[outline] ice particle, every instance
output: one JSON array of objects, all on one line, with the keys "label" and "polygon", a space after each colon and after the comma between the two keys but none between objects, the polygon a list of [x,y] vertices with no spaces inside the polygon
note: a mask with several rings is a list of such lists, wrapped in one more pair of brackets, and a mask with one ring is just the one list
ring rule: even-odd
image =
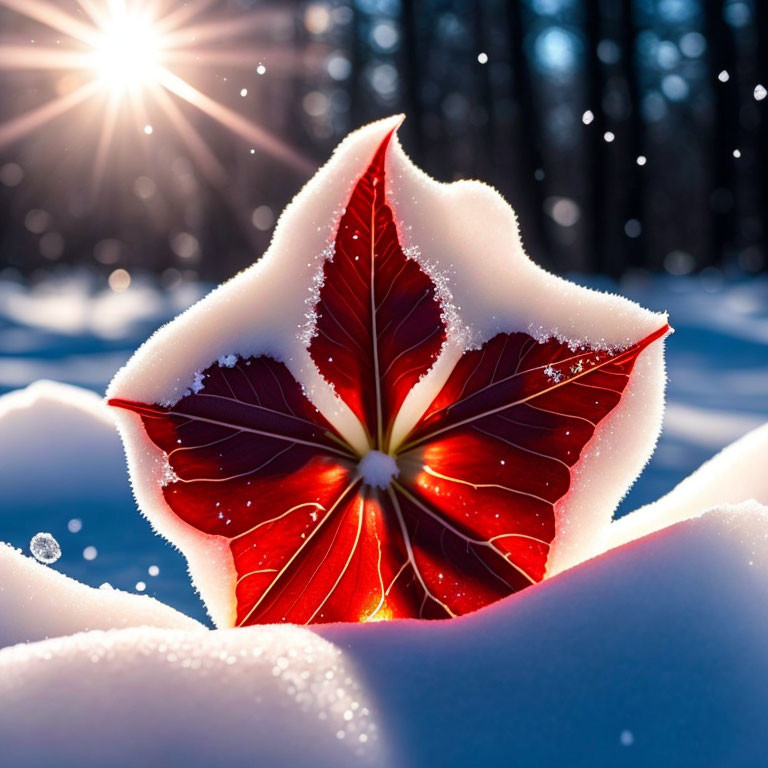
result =
[{"label": "ice particle", "polygon": [[588,125],[592,123],[594,119],[594,113],[590,110],[586,110],[582,116],[582,120],[583,124]]},{"label": "ice particle", "polygon": [[150,565],[148,568],[148,574],[153,577],[155,577],[159,575],[160,571],[159,567],[156,565]]},{"label": "ice particle", "polygon": [[92,561],[98,556],[98,552],[95,546],[89,545],[83,551],[83,557],[85,560]]},{"label": "ice particle", "polygon": [[70,533],[77,533],[81,531],[83,526],[81,518],[74,518],[68,521],[67,527]]},{"label": "ice particle", "polygon": [[56,562],[61,556],[62,552],[58,542],[51,533],[45,532],[39,532],[33,536],[30,542],[30,550],[35,559],[44,564],[50,564]]},{"label": "ice particle", "polygon": [[559,383],[562,378],[562,373],[550,364],[543,369],[543,373],[554,383]]},{"label": "ice particle", "polygon": [[636,238],[640,236],[642,232],[642,227],[640,222],[636,219],[632,218],[626,222],[624,227],[624,231],[627,237],[632,238]]},{"label": "ice particle", "polygon": [[193,393],[197,394],[202,391],[205,385],[204,384],[205,374],[199,371],[194,374],[192,383],[190,388]]},{"label": "ice particle", "polygon": [[722,70],[718,75],[718,80],[723,83],[727,82],[730,78],[730,76],[727,70]]},{"label": "ice particle", "polygon": [[759,84],[754,87],[753,94],[755,101],[761,101],[765,99],[768,94],[768,90],[761,84]]},{"label": "ice particle", "polygon": [[623,730],[620,735],[620,742],[622,746],[631,746],[634,742],[634,737],[632,732],[628,730]]},{"label": "ice particle", "polygon": [[636,160],[637,165],[639,166],[643,166],[646,164],[647,160],[645,156],[643,155],[639,155]]},{"label": "ice particle", "polygon": [[143,581],[138,581],[135,586],[136,591],[139,592],[144,592],[146,589],[146,583]]},{"label": "ice particle", "polygon": [[488,57],[487,53],[483,52],[480,52],[477,57],[477,61],[481,64],[486,64],[488,61]]}]

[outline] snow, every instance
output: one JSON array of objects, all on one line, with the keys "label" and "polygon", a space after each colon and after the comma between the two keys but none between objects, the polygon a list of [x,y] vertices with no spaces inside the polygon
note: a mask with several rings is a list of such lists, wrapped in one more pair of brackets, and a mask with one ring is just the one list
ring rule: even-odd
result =
[{"label": "snow", "polygon": [[119,294],[110,290],[92,274],[83,270],[59,273],[29,286],[8,278],[0,280],[0,392],[24,386],[37,379],[57,379],[102,391],[112,375],[128,358],[139,341],[206,292],[198,283],[185,283],[161,289],[155,282],[140,276],[135,276],[129,289]]},{"label": "snow", "polygon": [[[444,301],[450,339],[431,372],[412,389],[393,425],[395,445],[427,407],[464,350],[485,342],[498,332],[526,331],[542,340],[553,336],[572,344],[608,349],[624,348],[664,326],[666,318],[620,296],[593,291],[548,273],[533,263],[523,250],[514,212],[496,191],[479,182],[462,181],[446,185],[430,179],[408,160],[395,136],[387,156],[388,197],[404,248],[433,278]],[[339,217],[352,188],[387,134],[400,126],[401,115],[370,124],[348,136],[282,214],[269,249],[257,263],[217,289],[153,335],[115,376],[106,395],[152,403],[173,404],[186,392],[201,385],[199,373],[215,361],[226,367],[240,357],[267,354],[285,363],[324,416],[363,454],[368,447],[359,421],[320,376],[310,358],[306,342],[313,323],[312,309]],[[557,531],[546,570],[550,576],[594,554],[598,533],[608,524],[618,503],[649,458],[660,432],[664,384],[663,342],[656,343],[640,354],[621,402],[601,424],[573,470],[570,491],[555,507]],[[180,548],[187,558],[192,578],[217,626],[229,626],[233,623],[235,572],[227,541],[203,534],[178,518],[166,504],[162,489],[169,475],[166,457],[148,438],[138,418],[128,412],[115,415],[126,449],[132,484],[139,506],[156,531]]]},{"label": "snow", "polygon": [[765,394],[768,377],[768,281],[767,277],[736,278],[713,269],[696,277],[630,276],[621,283],[622,293],[655,309],[669,308],[676,333],[668,340],[666,353],[668,376],[666,413],[660,443],[642,477],[622,504],[619,515],[658,499],[715,453],[742,435],[768,421],[768,399]]},{"label": "snow", "polygon": [[764,424],[724,449],[662,498],[637,510],[613,523],[607,530],[604,548],[608,549],[649,534],[673,524],[701,514],[703,510],[727,504],[732,504],[751,499],[768,506],[768,424]]},{"label": "snow", "polygon": [[49,766],[112,767],[175,765],[196,768],[260,765],[275,768],[305,765],[334,768],[393,765],[379,736],[377,711],[350,662],[338,648],[304,628],[286,627],[260,627],[214,632],[143,628],[91,632],[0,650],[0,736],[4,759],[16,768]]},{"label": "snow", "polygon": [[197,622],[152,598],[133,595],[117,590],[106,591],[89,587],[25,556],[16,550],[4,544],[0,544],[0,647],[25,642],[66,635],[90,629],[110,629],[144,625],[192,630],[203,628]]},{"label": "snow", "polygon": [[[680,765],[748,765],[762,762],[764,701],[768,672],[764,650],[768,636],[768,511],[754,503],[697,512],[751,495],[764,501],[765,427],[729,449],[667,499],[616,524],[612,545],[683,517],[695,517],[608,552],[479,613],[448,622],[405,622],[319,628],[263,627],[212,632],[152,598],[112,589],[92,589],[55,571],[65,567],[95,585],[107,580],[131,590],[159,562],[160,574],[145,583],[183,584],[187,592],[167,591],[174,605],[195,606],[179,557],[153,537],[129,500],[119,445],[108,410],[94,394],[47,382],[0,398],[0,481],[3,531],[25,546],[33,532],[48,529],[62,542],[62,559],[46,567],[10,548],[0,548],[0,647],[29,642],[0,650],[0,736],[4,760],[15,766],[160,765],[169,755],[185,766],[238,766],[258,760],[269,766],[372,764],[404,768],[498,764],[500,755],[514,755],[516,765],[647,765],[673,755]],[[765,311],[760,284],[728,287],[718,298],[692,290],[674,302],[683,329],[671,339],[674,402],[667,420],[666,447],[650,481],[652,489],[680,474],[692,456],[707,455],[743,430],[765,420],[765,343],[755,318]],[[353,733],[368,752],[356,756],[347,728],[367,708],[365,729]],[[671,304],[662,280],[644,295]],[[93,540],[100,556],[86,564],[80,553]],[[737,306],[750,310],[741,326],[728,321]],[[311,695],[296,701],[307,673]],[[75,519],[83,525],[74,533],[67,526]],[[341,687],[340,703],[328,704]]]},{"label": "snow", "polygon": [[190,301],[199,297],[199,287],[193,284],[181,285],[160,292],[152,282],[139,279],[133,281],[131,290],[120,293],[97,288],[92,276],[86,272],[74,272],[42,282],[30,291],[18,283],[6,281],[0,283],[0,297],[5,317],[19,325],[71,336],[88,334],[102,339],[120,338],[128,330],[143,323],[166,320],[169,304],[177,311],[186,307]]},{"label": "snow", "polygon": [[393,478],[397,477],[399,470],[396,462],[394,458],[378,450],[370,450],[360,461],[358,467],[358,471],[364,482],[369,485],[381,488],[386,488]]},{"label": "snow", "polygon": [[[5,759],[14,766],[74,765],[87,766],[157,765],[172,754],[179,765],[232,767],[257,762],[271,767],[373,765],[398,767],[496,765],[503,754],[520,766],[648,765],[673,755],[677,765],[760,765],[765,752],[764,707],[768,670],[765,648],[768,641],[768,509],[753,502],[720,508],[610,552],[474,614],[446,622],[409,621],[326,626],[313,631],[293,626],[267,626],[215,631],[150,627],[93,631],[0,649],[0,741]],[[15,554],[31,571],[22,578],[30,593],[43,593],[54,571]],[[70,628],[70,603],[61,610],[42,611],[34,617],[62,634]],[[0,627],[25,621],[23,600],[0,607]],[[146,598],[121,594],[129,622],[143,619]],[[97,599],[113,600],[113,592],[84,591],[79,608],[84,610]],[[29,638],[52,633],[27,620]]]},{"label": "snow", "polygon": [[[89,458],[98,463],[89,468],[88,476],[97,482],[100,475],[110,476],[109,468],[118,457],[113,436],[114,426],[111,414],[97,395],[89,391],[56,382],[42,380],[0,398],[0,421],[3,427],[0,433],[0,487],[7,488],[21,480],[18,474],[23,472],[37,495],[43,494],[53,501],[62,493],[67,493],[80,483],[83,471],[81,458],[76,447],[86,442],[89,446]],[[55,467],[58,483],[54,486],[35,481],[47,467]],[[41,439],[40,430],[45,430],[45,440]]]},{"label": "snow", "polygon": [[0,537],[26,550],[32,537],[44,528],[59,541],[62,555],[55,566],[78,580],[96,586],[107,580],[119,587],[132,588],[152,563],[163,562],[163,577],[152,584],[152,593],[202,619],[205,615],[190,585],[183,559],[169,549],[137,514],[125,471],[125,461],[111,411],[95,393],[61,383],[42,381],[0,397]]},{"label": "snow", "polygon": [[443,768],[497,765],[504,761],[517,766],[645,766],[659,763],[696,766],[757,765],[764,761],[766,742],[764,724],[768,631],[768,509],[754,503],[722,508],[606,554],[470,616],[437,624],[403,622],[353,626],[337,625],[320,631],[356,662],[374,700],[382,703],[383,716],[408,758],[402,766],[439,765]]}]

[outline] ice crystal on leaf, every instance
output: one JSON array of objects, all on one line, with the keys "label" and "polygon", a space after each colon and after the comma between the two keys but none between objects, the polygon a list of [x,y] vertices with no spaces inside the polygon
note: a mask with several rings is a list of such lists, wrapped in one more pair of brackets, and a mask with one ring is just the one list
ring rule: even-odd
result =
[{"label": "ice crystal on leaf", "polygon": [[[150,341],[110,386],[110,404],[126,412],[119,418],[139,502],[156,527],[185,551],[197,584],[219,624],[366,621],[404,617],[445,618],[465,614],[536,583],[568,561],[605,514],[586,511],[593,503],[614,504],[643,463],[649,441],[626,447],[609,482],[611,456],[642,422],[643,414],[623,402],[644,351],[668,332],[666,321],[623,300],[580,289],[540,271],[522,254],[510,210],[487,188],[476,183],[453,208],[441,186],[422,176],[401,153],[392,120],[369,126],[351,137],[287,210],[264,261],[213,294]],[[634,388],[635,399],[652,410],[660,399],[661,357],[655,357],[643,370],[653,384]],[[514,250],[492,239],[499,213]],[[168,372],[163,349],[180,356]]]}]

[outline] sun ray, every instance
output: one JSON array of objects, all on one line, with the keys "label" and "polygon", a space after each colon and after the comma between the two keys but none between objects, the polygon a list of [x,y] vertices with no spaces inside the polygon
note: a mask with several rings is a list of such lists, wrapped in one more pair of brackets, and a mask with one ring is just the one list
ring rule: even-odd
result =
[{"label": "sun ray", "polygon": [[270,46],[268,55],[264,48],[259,52],[236,49],[227,50],[211,49],[178,49],[163,51],[163,65],[200,65],[233,67],[240,69],[252,69],[268,60],[270,72],[300,69],[319,69],[329,52],[318,45],[307,51],[299,53]]},{"label": "sun ray", "polygon": [[145,130],[151,131],[153,130],[144,99],[144,88],[131,87],[127,90],[137,131],[141,132]]},{"label": "sun ray", "polygon": [[70,110],[90,97],[94,95],[99,86],[95,83],[91,82],[83,85],[68,94],[59,97],[8,121],[0,126],[0,146],[7,144],[32,131]]},{"label": "sun ray", "polygon": [[[44,73],[69,72],[78,87],[0,125],[0,144],[10,144],[90,99],[94,99],[94,115],[101,121],[92,168],[92,188],[97,192],[103,180],[120,122],[134,120],[137,132],[151,134],[162,128],[163,120],[182,141],[209,182],[228,200],[244,230],[254,236],[249,214],[231,198],[225,171],[208,145],[179,108],[179,101],[186,102],[259,149],[304,174],[313,168],[310,160],[262,127],[195,87],[188,79],[200,67],[220,66],[259,71],[265,52],[281,71],[304,67],[303,59],[269,44],[258,50],[246,45],[236,50],[229,44],[232,38],[251,34],[261,26],[268,27],[280,11],[273,9],[238,13],[236,17],[210,19],[205,13],[215,0],[192,0],[184,5],[162,0],[79,0],[80,16],[57,7],[51,0],[0,0],[0,6],[64,35],[57,46],[13,43],[0,45],[0,70],[24,70]],[[154,126],[151,117],[157,105],[161,122]],[[148,155],[153,145],[149,140],[140,145]],[[175,64],[184,68],[184,77],[174,71]],[[80,119],[89,115],[80,107]],[[83,119],[76,129],[83,131]]]},{"label": "sun ray", "polygon": [[84,23],[54,6],[40,0],[0,0],[0,4],[27,17],[68,35],[89,45],[94,45],[98,43],[98,33],[95,28]]},{"label": "sun ray", "polygon": [[234,37],[241,37],[266,24],[265,16],[270,13],[262,10],[245,17],[205,23],[196,26],[179,29],[164,36],[167,46],[171,48],[193,42],[197,45],[212,40],[230,40]]},{"label": "sun ray", "polygon": [[100,27],[107,21],[108,17],[105,6],[91,0],[78,0],[78,3],[88,15],[93,22],[95,24]]},{"label": "sun ray", "polygon": [[165,89],[156,86],[149,91],[175,128],[196,163],[209,183],[217,190],[228,206],[246,238],[255,247],[259,246],[249,213],[244,208],[241,201],[228,182],[228,177],[226,171],[197,131],[187,119]]},{"label": "sun ray", "polygon": [[251,142],[258,145],[304,173],[312,168],[312,163],[307,158],[260,127],[206,95],[175,74],[164,68],[159,68],[158,81],[170,91],[199,109],[234,132]]},{"label": "sun ray", "polygon": [[102,124],[98,146],[92,174],[92,190],[94,194],[98,192],[103,178],[114,133],[119,106],[119,97],[114,94],[110,94],[105,112],[104,120]]},{"label": "sun ray", "polygon": [[62,70],[68,70],[83,69],[89,66],[90,57],[86,52],[39,46],[2,45],[0,49],[0,69]]},{"label": "sun ray", "polygon": [[166,90],[161,87],[155,86],[151,88],[150,93],[171,122],[196,162],[208,180],[217,188],[226,186],[227,182],[226,171],[202,138],[173,101]]},{"label": "sun ray", "polygon": [[213,4],[216,0],[197,0],[197,2],[190,2],[160,18],[155,24],[159,34],[165,35],[179,28],[202,13]]}]

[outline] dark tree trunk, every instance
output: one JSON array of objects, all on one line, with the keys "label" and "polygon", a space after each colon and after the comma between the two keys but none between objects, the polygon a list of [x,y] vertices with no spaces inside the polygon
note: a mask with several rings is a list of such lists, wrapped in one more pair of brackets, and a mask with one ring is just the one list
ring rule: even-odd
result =
[{"label": "dark tree trunk", "polygon": [[[737,147],[738,125],[738,99],[733,42],[730,29],[723,19],[723,3],[714,0],[706,5],[707,37],[709,45],[710,80],[715,91],[711,147],[710,154],[712,168],[710,202],[711,246],[708,262],[718,264],[733,251],[736,214],[736,191],[734,187],[733,150]],[[732,78],[724,83],[719,81],[718,74],[726,70]]]},{"label": "dark tree trunk", "polygon": [[361,13],[356,3],[352,2],[350,6],[352,10],[352,22],[350,26],[350,35],[349,48],[351,68],[351,73],[349,81],[349,112],[355,122],[351,127],[355,129],[367,122],[367,111],[361,111],[362,100],[361,95],[361,73],[365,64],[361,39],[362,32]]},{"label": "dark tree trunk", "polygon": [[607,181],[605,158],[606,149],[603,137],[606,127],[603,112],[603,78],[602,67],[597,55],[597,51],[601,36],[600,7],[599,0],[586,0],[586,37],[587,41],[586,68],[588,107],[594,115],[594,120],[588,129],[590,206],[591,240],[592,257],[589,261],[593,271],[615,273],[621,270],[615,260],[609,261],[607,251],[604,225],[606,212],[606,201],[605,192]]},{"label": "dark tree trunk", "polygon": [[[636,218],[645,227],[645,169],[637,165],[637,156],[644,154],[644,127],[641,108],[641,98],[637,68],[637,29],[635,21],[633,0],[622,0],[622,39],[624,76],[631,110],[627,123],[627,132],[626,143],[627,153],[624,162],[627,175],[627,193],[625,221]],[[645,238],[642,232],[639,238],[625,238],[628,267],[638,268],[645,265]]]},{"label": "dark tree trunk", "polygon": [[[486,119],[483,128],[483,147],[474,153],[475,175],[481,178],[493,178],[497,167],[496,159],[498,149],[494,130],[495,122],[495,102],[490,75],[490,64],[480,64],[474,57],[471,64],[476,67],[479,84],[479,96],[477,102],[486,112]],[[475,46],[471,56],[476,57],[480,52],[485,52],[486,28],[486,19],[485,8],[488,4],[488,0],[474,0],[474,34]],[[500,187],[500,180],[496,180],[496,185]]]},{"label": "dark tree trunk", "polygon": [[522,17],[520,0],[509,0],[507,6],[508,40],[510,47],[512,98],[517,106],[517,121],[521,139],[520,146],[516,148],[521,161],[520,166],[528,184],[523,186],[533,190],[532,213],[530,220],[533,241],[539,245],[539,251],[534,255],[536,261],[551,266],[557,266],[556,256],[552,251],[548,228],[544,219],[544,195],[542,181],[533,181],[538,170],[544,170],[544,166],[536,117],[537,113],[531,91],[531,78],[524,46],[525,32]]},{"label": "dark tree trunk", "polygon": [[407,118],[404,128],[407,136],[411,137],[411,144],[417,164],[424,165],[424,138],[423,109],[420,89],[422,81],[421,61],[420,56],[421,46],[424,42],[419,32],[419,17],[416,0],[401,0],[401,28],[403,36],[404,50],[404,66],[406,74],[406,80],[403,85],[405,90],[404,99]]},{"label": "dark tree trunk", "polygon": [[[762,268],[768,271],[768,138],[768,101],[764,101],[759,104],[760,121],[758,127],[758,152],[757,165],[753,177],[758,186],[760,219],[762,223],[762,253]],[[768,89],[768,4],[763,0],[755,3],[757,44],[756,82]]]}]

